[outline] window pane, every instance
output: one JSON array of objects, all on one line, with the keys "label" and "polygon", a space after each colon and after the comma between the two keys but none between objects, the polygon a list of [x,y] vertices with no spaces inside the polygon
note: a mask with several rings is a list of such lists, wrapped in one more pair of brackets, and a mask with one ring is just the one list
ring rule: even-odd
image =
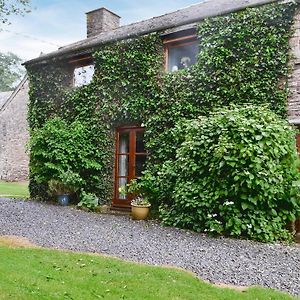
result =
[{"label": "window pane", "polygon": [[146,151],[144,145],[144,132],[142,131],[138,132],[136,132],[136,153],[145,153]]},{"label": "window pane", "polygon": [[129,132],[122,132],[121,134],[120,132],[119,139],[119,152],[120,154],[125,153],[129,153]]},{"label": "window pane", "polygon": [[[127,184],[128,180],[127,178],[119,178],[118,182],[118,186],[119,188],[125,186]],[[127,195],[123,195],[118,192],[119,194],[119,199],[121,200],[125,200],[127,199]]]},{"label": "window pane", "polygon": [[128,155],[119,155],[119,159],[118,172],[118,176],[128,176],[128,167],[129,159]]},{"label": "window pane", "polygon": [[145,169],[145,165],[147,157],[146,155],[136,155],[135,168],[135,175],[136,177],[140,177],[142,175],[142,171],[146,170]]},{"label": "window pane", "polygon": [[197,55],[199,50],[199,46],[197,41],[194,42],[189,44],[183,45],[178,44],[178,45],[169,47],[168,67],[168,71],[172,72],[181,69],[187,68],[196,63]]},{"label": "window pane", "polygon": [[92,80],[94,73],[94,65],[89,65],[87,66],[75,68],[74,73],[74,85],[75,87],[79,87],[84,85],[88,85]]}]

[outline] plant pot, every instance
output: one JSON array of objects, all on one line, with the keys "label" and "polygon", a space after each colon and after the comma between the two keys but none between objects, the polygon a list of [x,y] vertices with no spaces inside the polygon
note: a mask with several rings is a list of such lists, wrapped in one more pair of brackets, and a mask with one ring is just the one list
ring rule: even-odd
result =
[{"label": "plant pot", "polygon": [[149,213],[151,205],[145,206],[141,206],[133,205],[132,203],[131,207],[132,217],[133,220],[145,220],[147,217]]},{"label": "plant pot", "polygon": [[65,194],[63,195],[59,195],[57,196],[58,202],[61,206],[67,206],[69,204],[70,200],[70,196],[69,194]]}]

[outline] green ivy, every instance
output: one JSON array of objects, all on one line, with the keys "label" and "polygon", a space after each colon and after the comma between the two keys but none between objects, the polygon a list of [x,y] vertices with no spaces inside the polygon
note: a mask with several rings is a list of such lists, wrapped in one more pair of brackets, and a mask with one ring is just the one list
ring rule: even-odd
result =
[{"label": "green ivy", "polygon": [[[172,200],[171,193],[164,191],[156,184],[162,164],[175,158],[177,149],[182,141],[174,133],[173,129],[180,120],[208,115],[212,109],[227,106],[232,103],[237,104],[250,103],[268,105],[270,109],[282,117],[286,117],[286,106],[288,94],[287,83],[289,52],[289,39],[293,33],[291,29],[296,3],[276,3],[247,9],[224,16],[207,19],[200,23],[197,28],[200,52],[196,64],[189,69],[167,74],[163,69],[164,62],[163,45],[159,32],[103,46],[93,54],[95,65],[95,74],[91,83],[87,86],[71,89],[70,84],[72,77],[72,68],[66,63],[56,63],[27,66],[30,79],[30,88],[29,121],[32,138],[51,118],[60,117],[70,126],[75,122],[83,124],[97,154],[94,160],[102,165],[96,180],[89,182],[89,191],[96,193],[97,197],[108,200],[112,198],[115,137],[115,127],[131,124],[145,124],[146,132],[146,145],[149,155],[145,176],[147,185],[151,180],[152,200],[154,204],[157,198],[157,206],[161,201]],[[33,152],[31,158],[31,189],[36,196],[44,190],[37,186],[33,175],[36,165],[40,163]],[[83,180],[88,181],[88,176],[83,174]]]}]

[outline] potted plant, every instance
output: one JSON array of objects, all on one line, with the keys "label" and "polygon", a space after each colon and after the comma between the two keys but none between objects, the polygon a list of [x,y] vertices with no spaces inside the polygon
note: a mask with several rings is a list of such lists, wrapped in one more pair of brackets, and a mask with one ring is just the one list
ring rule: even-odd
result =
[{"label": "potted plant", "polygon": [[70,200],[70,195],[76,192],[80,187],[82,183],[82,180],[79,174],[73,172],[69,170],[65,172],[63,172],[55,179],[51,179],[48,183],[48,185],[49,193],[56,196],[59,204],[63,206],[65,206],[69,204]]},{"label": "potted plant", "polygon": [[145,194],[144,190],[141,184],[136,180],[137,179],[131,181],[131,183],[127,185],[120,188],[119,189],[120,194],[127,195],[125,194],[136,195],[131,202],[131,211],[132,219],[135,220],[145,220],[149,214],[151,205]]},{"label": "potted plant", "polygon": [[144,197],[141,195],[140,195],[136,197],[131,201],[131,207],[132,219],[135,220],[144,220],[148,217],[150,210],[151,205],[148,199]]}]

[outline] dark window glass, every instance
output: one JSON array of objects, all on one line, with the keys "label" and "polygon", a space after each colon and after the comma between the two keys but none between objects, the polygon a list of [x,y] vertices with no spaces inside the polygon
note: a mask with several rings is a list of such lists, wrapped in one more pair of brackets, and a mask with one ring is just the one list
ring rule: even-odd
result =
[{"label": "dark window glass", "polygon": [[136,155],[135,170],[135,175],[136,177],[140,177],[142,175],[142,171],[146,170],[145,169],[145,165],[147,157],[148,156],[142,155]]},{"label": "dark window glass", "polygon": [[182,69],[187,68],[196,63],[198,51],[199,51],[199,46],[197,41],[193,41],[195,42],[184,43],[180,44],[180,43],[172,45],[169,46],[168,51],[168,71],[173,72]]},{"label": "dark window glass", "polygon": [[144,132],[136,132],[136,153],[145,153],[146,151],[145,152],[144,141]]}]

